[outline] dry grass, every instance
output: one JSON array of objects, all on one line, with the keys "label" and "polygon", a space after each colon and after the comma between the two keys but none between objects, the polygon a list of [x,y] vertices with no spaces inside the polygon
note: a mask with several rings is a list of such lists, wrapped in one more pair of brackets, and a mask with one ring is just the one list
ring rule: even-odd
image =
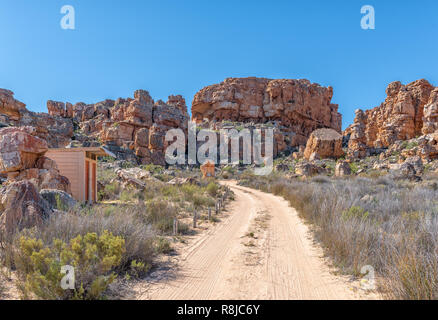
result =
[{"label": "dry grass", "polygon": [[413,184],[405,182],[395,182],[385,176],[376,179],[358,178],[349,180],[333,179],[314,179],[309,181],[287,180],[277,175],[266,177],[255,177],[248,174],[240,183],[282,196],[290,202],[291,206],[295,207],[303,218],[311,223],[316,237],[322,245],[327,255],[331,257],[336,265],[342,272],[359,276],[361,267],[367,265],[371,265],[380,279],[379,287],[385,296],[392,299],[438,299],[438,191],[429,185]]},{"label": "dry grass", "polygon": [[[223,195],[224,189],[213,180],[202,180],[194,184],[170,185],[160,180],[149,180],[146,188],[143,192],[133,189],[123,189],[116,179],[112,169],[102,169],[99,173],[99,179],[104,182],[104,198],[109,199],[108,202],[92,206],[79,206],[66,213],[58,213],[53,215],[41,226],[26,230],[6,236],[0,234],[0,265],[6,267],[10,270],[18,270],[17,252],[20,245],[20,237],[24,236],[42,241],[44,248],[54,248],[55,238],[67,243],[80,235],[84,236],[91,233],[95,233],[99,236],[107,232],[124,240],[125,248],[121,260],[114,268],[119,283],[130,277],[140,277],[149,271],[154,262],[157,255],[172,252],[172,235],[174,218],[180,219],[179,228],[180,235],[191,232],[190,227],[184,221],[190,218],[194,210],[201,214],[200,219],[207,215],[208,209],[215,206],[215,198]],[[107,297],[116,298],[119,293],[112,284],[111,290],[105,293]],[[152,166],[150,170],[154,171],[154,175],[162,175],[164,171]],[[24,284],[27,275],[20,273],[20,277]],[[0,296],[3,290],[0,278]],[[192,176],[198,175],[197,170]]]}]

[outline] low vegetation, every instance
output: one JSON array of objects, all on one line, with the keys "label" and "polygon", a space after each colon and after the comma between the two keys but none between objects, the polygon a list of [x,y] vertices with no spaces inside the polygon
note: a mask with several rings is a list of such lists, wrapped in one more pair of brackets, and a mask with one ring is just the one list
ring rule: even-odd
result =
[{"label": "low vegetation", "polygon": [[430,177],[421,183],[412,183],[405,181],[395,181],[387,177],[366,178],[360,177],[346,179],[316,178],[306,180],[288,179],[277,173],[264,177],[257,177],[247,172],[242,175],[241,184],[281,196],[288,200],[304,219],[311,223],[316,237],[322,245],[326,253],[343,273],[359,276],[362,266],[371,265],[376,273],[380,290],[387,299],[438,299],[438,195],[436,177]]},{"label": "low vegetation", "polygon": [[[191,233],[190,223],[195,209],[202,220],[207,215],[208,209],[215,206],[216,198],[221,196],[225,190],[213,179],[204,181],[197,178],[200,170],[190,173],[195,179],[181,185],[173,185],[156,178],[157,175],[171,175],[159,166],[146,166],[153,178],[148,181],[144,191],[122,187],[115,174],[114,169],[108,168],[99,170],[99,180],[104,186],[100,193],[102,202],[93,206],[82,205],[75,208],[62,208],[65,212],[52,215],[43,225],[8,235],[1,235],[0,243],[0,262],[9,272],[13,271],[18,280],[18,288],[22,298],[53,299],[100,299],[117,298],[120,294],[120,288],[126,280],[145,276],[154,265],[155,258],[162,254],[169,254],[172,250],[172,243],[181,238],[173,236],[173,222],[176,217],[179,221],[179,235]],[[61,266],[69,265],[75,268],[75,290],[64,290],[60,287],[61,279],[66,275],[61,273]],[[0,293],[4,289],[0,285]]]}]

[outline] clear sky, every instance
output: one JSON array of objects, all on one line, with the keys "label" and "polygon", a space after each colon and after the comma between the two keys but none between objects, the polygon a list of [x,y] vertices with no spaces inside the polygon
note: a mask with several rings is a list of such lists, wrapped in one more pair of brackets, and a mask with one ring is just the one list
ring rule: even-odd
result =
[{"label": "clear sky", "polygon": [[[424,77],[438,87],[438,1],[362,0],[315,0],[311,1],[249,0],[220,1],[200,0],[153,0],[110,0],[0,0],[0,88],[8,88],[33,111],[46,111],[46,100],[93,103],[107,98],[128,97],[133,95],[133,91],[140,88],[148,90],[153,98],[166,100],[169,94],[182,94],[190,107],[194,94],[205,86],[219,82],[228,77],[306,78],[322,85],[334,87],[334,102],[339,104],[344,128],[353,121],[355,108],[370,108],[378,105],[385,99],[385,88],[392,81],[399,80],[405,83]],[[362,15],[360,10],[363,5],[373,5],[376,13],[376,30],[362,30],[360,26]],[[63,30],[60,26],[62,5],[72,5],[75,9],[76,30]]]}]

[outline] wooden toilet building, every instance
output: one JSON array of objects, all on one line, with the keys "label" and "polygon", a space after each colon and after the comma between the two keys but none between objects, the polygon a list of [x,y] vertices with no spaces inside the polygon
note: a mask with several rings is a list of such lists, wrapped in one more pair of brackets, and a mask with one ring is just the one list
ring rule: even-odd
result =
[{"label": "wooden toilet building", "polygon": [[97,201],[97,167],[98,157],[103,156],[115,156],[105,149],[100,147],[83,147],[81,148],[63,148],[49,149],[45,156],[53,160],[57,163],[60,174],[68,178],[71,184],[71,189],[73,198],[78,201],[83,202],[93,203]]}]

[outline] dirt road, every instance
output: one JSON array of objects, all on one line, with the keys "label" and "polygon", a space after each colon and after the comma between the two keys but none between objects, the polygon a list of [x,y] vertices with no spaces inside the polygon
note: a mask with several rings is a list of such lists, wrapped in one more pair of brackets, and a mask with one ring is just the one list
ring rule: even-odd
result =
[{"label": "dirt road", "polygon": [[161,271],[150,279],[136,289],[138,299],[288,299],[371,299],[376,297],[371,294],[367,294],[359,288],[358,283],[350,281],[347,278],[333,275],[322,257],[322,250],[313,243],[308,229],[298,216],[296,211],[282,198],[251,189],[238,186],[234,183],[227,182],[235,194],[235,201],[228,207],[229,213],[219,224],[201,235],[184,247],[174,261],[170,271]]}]

